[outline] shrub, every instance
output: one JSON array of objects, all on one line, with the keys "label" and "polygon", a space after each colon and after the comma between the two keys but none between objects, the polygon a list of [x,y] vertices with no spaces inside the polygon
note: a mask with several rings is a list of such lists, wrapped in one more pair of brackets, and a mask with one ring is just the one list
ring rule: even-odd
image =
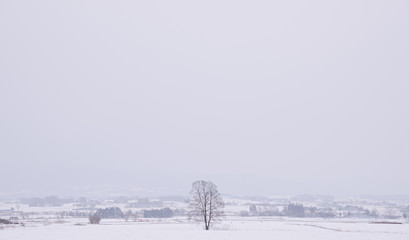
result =
[{"label": "shrub", "polygon": [[0,219],[0,224],[11,224],[13,223],[9,221],[4,219]]},{"label": "shrub", "polygon": [[240,211],[239,214],[239,216],[243,217],[247,217],[250,216],[249,212],[247,211]]},{"label": "shrub", "polygon": [[89,216],[89,220],[90,224],[99,224],[101,219],[101,216],[97,215],[98,214],[94,214]]}]

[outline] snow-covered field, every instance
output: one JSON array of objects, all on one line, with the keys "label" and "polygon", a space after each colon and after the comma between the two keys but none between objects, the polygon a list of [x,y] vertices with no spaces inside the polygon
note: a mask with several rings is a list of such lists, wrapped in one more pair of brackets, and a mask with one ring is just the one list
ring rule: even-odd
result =
[{"label": "snow-covered field", "polygon": [[201,225],[192,224],[183,219],[173,219],[164,220],[153,220],[149,222],[129,222],[114,220],[104,220],[98,225],[86,224],[87,220],[83,219],[61,222],[36,222],[28,223],[24,226],[0,227],[0,240],[64,240],[81,239],[112,240],[142,239],[146,240],[155,239],[183,240],[188,239],[210,239],[214,240],[231,239],[239,240],[243,239],[296,239],[313,240],[327,239],[369,240],[386,239],[390,240],[399,239],[409,239],[409,224],[375,224],[368,221],[356,220],[344,220],[344,221],[317,219],[247,218],[238,218],[226,219],[220,224],[215,226],[213,230],[203,231]]},{"label": "snow-covered field", "polygon": [[[130,206],[126,203],[116,203],[112,201],[100,201],[94,207],[84,206],[78,206],[78,202],[72,202],[57,206],[34,207],[20,202],[0,202],[0,218],[18,222],[20,224],[0,225],[0,240],[72,240],[93,239],[97,240],[164,239],[172,240],[197,239],[208,239],[217,240],[232,239],[236,240],[253,239],[261,240],[266,239],[278,239],[283,240],[290,239],[321,240],[346,239],[350,240],[409,239],[409,224],[407,218],[403,218],[402,214],[407,212],[409,202],[405,199],[399,202],[374,201],[349,198],[332,200],[325,202],[318,201],[302,202],[306,206],[316,206],[317,209],[330,207],[335,214],[333,218],[294,218],[282,216],[242,215],[241,212],[249,210],[250,204],[257,204],[259,211],[263,210],[264,206],[276,208],[282,211],[283,207],[291,201],[287,198],[283,197],[278,199],[272,198],[266,202],[255,200],[249,200],[226,198],[226,215],[221,224],[216,224],[211,231],[204,231],[202,225],[189,222],[185,214],[176,215],[172,218],[143,218],[143,210],[154,208],[150,206],[140,207]],[[135,217],[112,219],[103,219],[99,225],[92,225],[88,223],[88,216],[100,208],[115,207],[121,208],[124,213],[130,211]],[[158,208],[167,207],[177,210],[187,210],[186,202],[166,202]],[[375,210],[380,213],[379,216],[371,216],[359,217],[363,209]],[[342,211],[351,211],[351,217],[345,217]],[[84,213],[81,215],[71,215],[66,213]],[[402,224],[386,224],[381,222],[398,223]],[[388,219],[386,215],[393,215]]]}]

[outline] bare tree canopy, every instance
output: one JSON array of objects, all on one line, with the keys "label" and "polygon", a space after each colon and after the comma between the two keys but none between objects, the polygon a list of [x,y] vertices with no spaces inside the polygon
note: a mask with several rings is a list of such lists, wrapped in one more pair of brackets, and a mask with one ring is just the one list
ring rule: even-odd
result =
[{"label": "bare tree canopy", "polygon": [[220,217],[225,213],[223,212],[224,204],[223,200],[220,194],[217,189],[216,185],[209,181],[199,180],[201,181],[195,181],[192,185],[191,195],[192,195],[189,205],[190,210],[189,215],[190,219],[200,222],[204,222],[206,231],[207,229],[208,231],[212,223],[220,221]]}]

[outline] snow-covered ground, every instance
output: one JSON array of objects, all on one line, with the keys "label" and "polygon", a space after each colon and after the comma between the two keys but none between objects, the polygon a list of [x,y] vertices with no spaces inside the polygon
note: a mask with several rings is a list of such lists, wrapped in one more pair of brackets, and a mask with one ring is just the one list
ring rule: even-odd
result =
[{"label": "snow-covered ground", "polygon": [[[306,206],[323,207],[330,207],[335,212],[337,217],[325,219],[321,218],[293,218],[281,216],[264,216],[260,215],[242,216],[241,211],[249,211],[250,204],[256,204],[262,210],[264,205],[281,210],[284,206],[290,202],[291,198],[286,196],[260,200],[256,200],[229,198],[225,198],[226,206],[225,211],[226,215],[221,224],[215,225],[211,231],[204,231],[202,225],[188,222],[186,214],[176,215],[172,218],[143,218],[142,210],[154,207],[131,207],[126,203],[116,203],[112,201],[100,201],[91,208],[78,206],[77,202],[66,203],[60,206],[31,207],[20,202],[0,202],[0,218],[18,222],[20,224],[8,225],[0,225],[0,240],[38,240],[93,239],[97,240],[158,239],[180,240],[189,239],[210,239],[214,240],[231,239],[239,240],[243,239],[281,239],[326,240],[330,239],[367,240],[386,239],[390,240],[399,239],[409,240],[409,222],[401,216],[409,207],[407,200],[395,202],[391,201],[348,198],[327,201],[315,200],[295,199]],[[130,211],[137,216],[127,219],[102,219],[101,224],[97,225],[88,224],[88,216],[98,208],[115,207],[121,208],[124,213]],[[380,216],[356,217],[339,217],[344,206],[352,206],[350,212],[366,209],[379,211]],[[157,208],[169,207],[175,210],[187,210],[187,202],[178,202],[164,201],[162,205]],[[381,222],[394,222],[403,224],[385,224]],[[63,213],[82,213],[82,215],[71,215]],[[392,218],[386,218],[385,215],[392,215]]]},{"label": "snow-covered ground", "polygon": [[386,239],[390,240],[399,239],[409,239],[409,224],[374,224],[368,221],[358,220],[348,220],[341,221],[334,219],[330,220],[318,219],[250,218],[227,218],[220,224],[215,226],[213,230],[207,231],[202,230],[202,225],[192,224],[183,219],[174,218],[165,220],[151,220],[147,222],[126,222],[122,220],[104,220],[98,225],[87,224],[87,219],[73,219],[68,221],[52,222],[27,222],[25,226],[12,226],[0,228],[0,239],[27,240],[61,240],[84,239],[109,240],[116,239],[120,240],[135,239],[167,239],[171,240],[198,239],[210,239],[214,240],[231,239],[239,240],[243,239],[294,239],[313,240],[328,239],[369,240]]}]

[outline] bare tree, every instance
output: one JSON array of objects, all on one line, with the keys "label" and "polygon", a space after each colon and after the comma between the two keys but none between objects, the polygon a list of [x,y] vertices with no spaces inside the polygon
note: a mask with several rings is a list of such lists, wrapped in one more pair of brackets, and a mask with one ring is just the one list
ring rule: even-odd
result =
[{"label": "bare tree", "polygon": [[209,181],[199,180],[201,181],[195,181],[192,185],[191,195],[192,195],[189,205],[190,210],[189,214],[189,218],[194,220],[198,222],[204,222],[206,231],[207,229],[208,231],[212,223],[219,221],[224,214],[223,210],[224,206],[223,200],[220,194],[217,189],[216,185]]}]

